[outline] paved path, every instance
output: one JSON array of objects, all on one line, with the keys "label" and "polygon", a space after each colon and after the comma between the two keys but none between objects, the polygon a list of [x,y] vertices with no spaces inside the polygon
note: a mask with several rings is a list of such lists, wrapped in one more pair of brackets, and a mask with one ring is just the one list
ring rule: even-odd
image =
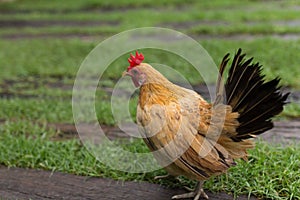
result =
[{"label": "paved path", "polygon": [[[185,192],[184,190],[176,188],[168,188],[155,184],[144,182],[134,182],[130,181],[126,182],[113,180],[104,178],[89,177],[79,176],[57,172],[52,173],[48,171],[30,169],[14,168],[6,169],[8,168],[2,166],[0,169],[0,197],[4,199],[37,199],[41,200],[58,199],[70,199],[74,200],[81,199],[109,200],[113,199],[136,200],[170,200],[173,195]],[[212,194],[214,193],[207,192],[211,200],[231,200],[233,197],[224,193]],[[237,199],[246,200],[246,195]],[[256,198],[250,198],[254,200]]]}]

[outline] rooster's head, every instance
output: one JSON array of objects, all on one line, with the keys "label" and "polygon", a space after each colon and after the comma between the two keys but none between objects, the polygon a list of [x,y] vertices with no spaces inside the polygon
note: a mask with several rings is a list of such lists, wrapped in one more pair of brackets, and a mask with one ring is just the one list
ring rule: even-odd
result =
[{"label": "rooster's head", "polygon": [[139,87],[145,84],[150,83],[154,83],[158,84],[164,82],[164,84],[167,80],[156,70],[150,65],[146,63],[141,63],[144,59],[144,55],[142,53],[138,53],[138,51],[136,51],[135,56],[131,54],[130,53],[130,58],[128,58],[128,63],[129,61],[130,66],[128,66],[126,71],[123,72],[123,76],[127,75],[131,77],[133,82],[136,87]]}]

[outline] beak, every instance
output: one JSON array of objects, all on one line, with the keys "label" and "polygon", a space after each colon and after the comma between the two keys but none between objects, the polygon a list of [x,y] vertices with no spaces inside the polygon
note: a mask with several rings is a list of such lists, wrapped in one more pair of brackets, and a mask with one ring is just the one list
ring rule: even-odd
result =
[{"label": "beak", "polygon": [[122,73],[122,77],[123,77],[127,75],[129,74],[127,73],[129,72],[125,71]]},{"label": "beak", "polygon": [[122,73],[122,77],[127,76],[131,76],[131,74],[129,72],[125,71]]}]

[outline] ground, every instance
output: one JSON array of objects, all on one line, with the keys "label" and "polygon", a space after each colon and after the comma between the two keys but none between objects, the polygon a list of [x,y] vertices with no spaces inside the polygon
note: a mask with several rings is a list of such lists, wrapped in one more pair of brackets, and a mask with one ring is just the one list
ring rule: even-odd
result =
[{"label": "ground", "polygon": [[[104,178],[97,178],[82,176],[77,176],[63,173],[29,169],[15,168],[8,169],[5,167],[1,167],[0,170],[1,175],[0,186],[0,194],[3,199],[39,199],[43,200],[56,199],[99,199],[103,200],[116,199],[120,199],[133,200],[137,199],[150,200],[154,199],[157,200],[169,200],[173,195],[186,192],[185,190],[178,188],[168,188],[155,184],[144,182],[120,181]],[[232,196],[225,193],[215,193],[207,192],[211,200],[228,200],[232,199]],[[248,199],[246,196],[242,196],[237,199],[244,200]],[[8,182],[3,180],[9,180]],[[250,199],[255,199],[254,197]]]}]

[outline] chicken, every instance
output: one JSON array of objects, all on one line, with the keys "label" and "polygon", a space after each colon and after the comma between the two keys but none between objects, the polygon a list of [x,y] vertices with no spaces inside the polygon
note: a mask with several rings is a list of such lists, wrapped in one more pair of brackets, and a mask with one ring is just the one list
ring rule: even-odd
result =
[{"label": "chicken", "polygon": [[282,112],[289,93],[283,95],[279,88],[279,77],[267,82],[261,72],[263,66],[252,62],[253,58],[245,60],[240,48],[235,55],[226,81],[223,74],[229,60],[229,53],[224,57],[220,66],[219,77],[217,81],[216,98],[212,103],[207,102],[197,92],[173,84],[160,73],[147,63],[142,63],[145,57],[137,52],[135,56],[131,55],[128,60],[130,65],[123,74],[131,77],[135,86],[140,88],[137,112],[137,122],[141,130],[144,141],[159,162],[171,176],[185,176],[190,179],[198,181],[194,191],[184,194],[172,196],[172,199],[193,198],[197,200],[201,197],[208,198],[202,188],[203,182],[213,176],[223,174],[232,166],[236,165],[234,160],[241,158],[247,161],[247,150],[254,147],[253,138],[273,127],[272,117]]}]

